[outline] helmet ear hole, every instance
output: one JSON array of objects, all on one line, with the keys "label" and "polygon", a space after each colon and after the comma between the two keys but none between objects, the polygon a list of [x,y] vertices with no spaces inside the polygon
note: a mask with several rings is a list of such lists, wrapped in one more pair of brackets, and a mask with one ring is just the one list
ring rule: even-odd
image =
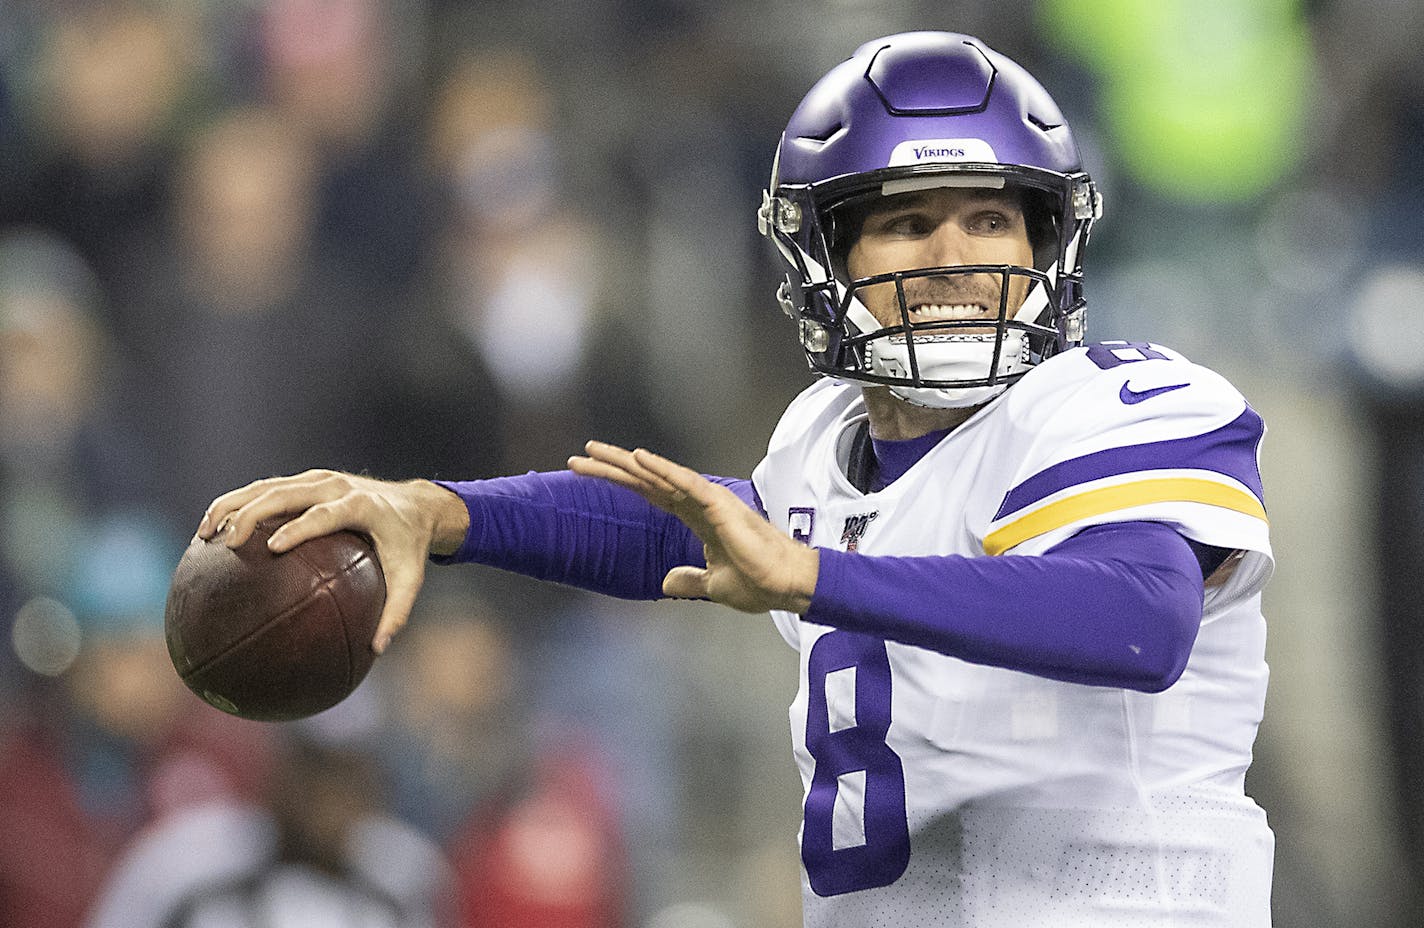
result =
[{"label": "helmet ear hole", "polygon": [[828,209],[825,213],[829,227],[827,231],[828,245],[832,271],[835,277],[849,285],[848,255],[859,235],[869,208],[864,198],[854,198]]},{"label": "helmet ear hole", "polygon": [[1023,193],[1023,212],[1029,241],[1034,257],[1034,265],[1037,270],[1046,271],[1059,259],[1059,222],[1056,205],[1052,196],[1045,191],[1026,189]]}]

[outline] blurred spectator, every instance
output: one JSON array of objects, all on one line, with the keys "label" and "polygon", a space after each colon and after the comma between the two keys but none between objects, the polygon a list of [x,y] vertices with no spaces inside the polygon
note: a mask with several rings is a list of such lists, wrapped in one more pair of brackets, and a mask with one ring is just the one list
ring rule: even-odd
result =
[{"label": "blurred spectator", "polygon": [[500,619],[458,584],[436,584],[396,650],[393,729],[386,741],[386,752],[397,779],[399,808],[408,809],[448,846],[457,878],[459,928],[612,928],[626,924],[628,872],[613,786],[591,738],[562,730],[558,739],[536,738],[523,663]]},{"label": "blurred spectator", "polygon": [[23,11],[7,4],[7,29],[14,25],[13,56],[26,68],[17,84],[15,109],[31,143],[25,159],[17,162],[12,201],[0,213],[1,220],[39,224],[72,242],[107,287],[117,286],[129,277],[126,268],[136,242],[148,240],[161,215],[167,192],[167,175],[176,130],[191,99],[206,88],[195,68],[200,39],[190,31],[191,19],[168,14],[157,5],[124,0],[114,3],[56,4]]},{"label": "blurred spectator", "polygon": [[390,673],[391,730],[383,742],[383,753],[392,772],[393,802],[396,811],[443,842],[450,840],[471,808],[515,781],[530,766],[533,747],[519,695],[526,684],[523,653],[515,649],[499,618],[464,586],[436,581],[417,605],[417,615],[387,659],[377,668]]},{"label": "blurred spectator", "polygon": [[220,801],[194,805],[161,820],[138,836],[120,858],[87,924],[93,928],[408,928],[428,928],[440,924],[447,886],[446,870],[435,847],[420,833],[384,814],[380,777],[364,744],[326,736],[317,723],[285,730],[273,778],[260,803]]},{"label": "blurred spectator", "polygon": [[215,712],[186,690],[173,670],[161,632],[161,605],[145,614],[96,616],[86,622],[84,647],[75,665],[65,675],[69,698],[76,711],[71,723],[67,756],[87,803],[126,837],[141,826],[193,804],[228,796],[251,797],[262,791],[268,771],[269,729]]},{"label": "blurred spectator", "polygon": [[41,693],[32,688],[20,696],[12,694],[8,722],[0,730],[0,924],[30,928],[78,928],[122,835],[104,825],[82,801],[78,784],[69,769],[61,704],[53,692]]},{"label": "blurred spectator", "polygon": [[590,436],[633,435],[650,417],[643,380],[633,375],[642,343],[638,311],[646,297],[638,291],[630,257],[620,254],[611,235],[572,201],[561,159],[569,156],[548,77],[530,56],[513,49],[479,49],[458,57],[435,95],[428,146],[432,167],[449,193],[452,209],[439,246],[441,297],[452,319],[494,378],[507,422],[505,460],[519,467],[556,468]]},{"label": "blurred spectator", "polygon": [[0,514],[5,528],[0,553],[31,585],[45,585],[57,570],[55,554],[70,552],[71,530],[82,518],[99,519],[107,512],[141,504],[136,488],[146,453],[115,421],[116,395],[123,393],[124,376],[101,318],[104,303],[102,291],[88,264],[60,238],[34,228],[19,228],[0,234]]},{"label": "blurred spectator", "polygon": [[646,604],[610,600],[573,590],[566,598],[524,624],[535,684],[525,688],[537,709],[542,739],[556,743],[581,740],[598,747],[607,780],[607,792],[619,822],[629,863],[632,910],[641,916],[679,897],[670,887],[674,869],[670,851],[687,843],[691,808],[707,797],[686,795],[705,785],[689,772],[688,743],[696,737],[687,730],[688,715],[694,713],[684,654],[665,613],[656,612]]},{"label": "blurred spectator", "polygon": [[459,927],[464,928],[614,928],[626,924],[625,860],[616,839],[617,825],[605,803],[606,788],[595,774],[573,758],[549,758],[539,769],[528,772],[515,791],[480,807],[451,847],[458,873]]},{"label": "blurred spectator", "polygon": [[75,569],[67,572],[55,598],[35,595],[18,610],[12,631],[12,644],[27,673],[0,733],[0,924],[75,928],[121,843],[145,824],[219,797],[252,796],[265,776],[265,733],[253,724],[218,715],[185,691],[173,672],[159,628],[168,560],[153,557],[152,542],[140,523],[97,525],[90,545],[76,547]]},{"label": "blurred spectator", "polygon": [[384,337],[374,305],[344,261],[315,253],[316,157],[305,136],[272,110],[250,108],[232,111],[196,138],[181,166],[174,210],[174,239],[165,252],[157,255],[148,280],[126,311],[122,336],[144,376],[129,402],[129,412],[148,445],[159,450],[152,474],[153,496],[176,529],[188,532],[218,488],[315,466],[367,467],[369,448],[381,439],[368,402],[371,363]]},{"label": "blurred spectator", "polygon": [[102,291],[86,262],[57,237],[25,227],[0,236],[0,576],[10,633],[4,669],[9,703],[0,730],[0,924],[75,926],[117,844],[149,818],[196,796],[240,789],[260,768],[260,752],[224,726],[185,727],[185,713],[201,705],[177,683],[157,627],[177,546],[140,506],[134,486],[140,458],[114,420],[111,402],[123,382],[99,315]]},{"label": "blurred spectator", "polygon": [[385,0],[265,0],[257,23],[262,91],[275,110],[309,138],[320,166],[315,182],[317,246],[344,258],[349,272],[363,275],[363,283],[385,299],[402,295],[412,285],[434,225],[429,220],[432,206],[415,158],[423,107],[407,105],[425,76],[424,48],[419,41],[424,18],[421,2],[390,3]]}]

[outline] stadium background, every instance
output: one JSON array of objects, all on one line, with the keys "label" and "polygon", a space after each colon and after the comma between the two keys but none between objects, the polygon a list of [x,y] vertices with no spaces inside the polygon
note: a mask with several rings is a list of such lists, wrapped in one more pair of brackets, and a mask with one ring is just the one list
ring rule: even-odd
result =
[{"label": "stadium background", "polygon": [[1161,341],[1229,375],[1269,422],[1264,467],[1279,569],[1266,595],[1273,683],[1250,782],[1277,832],[1276,924],[1303,927],[1423,924],[1424,830],[1420,557],[1424,548],[1424,110],[1424,7],[1412,0],[959,0],[955,3],[851,0],[248,0],[244,2],[0,0],[0,604],[7,631],[0,666],[0,924],[40,928],[78,925],[133,836],[216,800],[264,803],[291,740],[333,751],[377,777],[379,803],[447,852],[460,890],[475,894],[481,849],[505,847],[506,892],[563,901],[592,923],[688,928],[799,925],[794,844],[799,790],[784,736],[795,659],[766,621],[701,606],[615,604],[475,570],[436,571],[411,628],[352,701],[309,724],[280,730],[219,717],[180,688],[161,646],[161,608],[168,574],[209,497],[257,477],[326,465],[390,476],[478,477],[556,467],[588,437],[651,445],[710,473],[748,474],[781,407],[807,380],[752,216],[781,124],[812,80],[865,39],[914,27],[974,32],[1042,77],[1072,121],[1108,208],[1088,253],[1091,335]]}]

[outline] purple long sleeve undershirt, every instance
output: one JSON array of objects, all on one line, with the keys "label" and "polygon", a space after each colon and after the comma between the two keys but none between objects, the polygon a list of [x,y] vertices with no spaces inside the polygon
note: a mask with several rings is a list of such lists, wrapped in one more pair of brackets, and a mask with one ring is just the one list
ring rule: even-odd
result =
[{"label": "purple long sleeve undershirt", "polygon": [[[435,481],[460,496],[469,510],[471,527],[461,548],[451,557],[433,559],[439,563],[480,563],[625,599],[660,599],[662,579],[674,565],[706,566],[701,542],[682,522],[646,502],[638,494],[605,481],[564,472],[541,472],[469,482]],[[749,480],[710,478],[732,489],[745,502],[762,512]]]},{"label": "purple long sleeve undershirt", "polygon": [[1190,546],[1174,529],[1161,523],[1135,522],[1090,527],[1038,556],[967,557],[868,557],[822,548],[815,596],[804,620],[916,645],[974,662],[1017,670],[1064,681],[1159,692],[1176,681],[1185,667],[1200,623],[1203,598],[1202,571]]},{"label": "purple long sleeve undershirt", "polygon": [[[1065,681],[1157,692],[1173,684],[1185,667],[1200,622],[1203,593],[1202,571],[1191,545],[1171,527],[1157,523],[1135,522],[1091,527],[1039,556],[962,557],[958,556],[893,557],[860,555],[822,548],[817,586],[805,620],[919,646],[967,660]],[[660,599],[662,578],[674,565],[705,565],[701,542],[681,522],[620,487],[565,471],[470,482],[440,482],[463,499],[471,515],[471,529],[457,554],[437,561],[481,563],[626,599]],[[712,477],[759,511],[762,507],[749,481]]]}]

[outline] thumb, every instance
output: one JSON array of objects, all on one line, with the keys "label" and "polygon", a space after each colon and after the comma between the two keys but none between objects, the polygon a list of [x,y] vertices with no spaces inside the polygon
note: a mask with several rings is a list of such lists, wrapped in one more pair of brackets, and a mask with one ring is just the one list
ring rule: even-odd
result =
[{"label": "thumb", "polygon": [[386,575],[387,586],[385,603],[372,644],[373,651],[378,655],[384,654],[389,645],[392,637],[406,625],[424,579],[424,565],[421,561],[410,575],[403,571],[392,571]]},{"label": "thumb", "polygon": [[707,599],[707,573],[706,569],[687,566],[674,567],[665,577],[662,586],[663,593],[670,597],[688,599]]}]

